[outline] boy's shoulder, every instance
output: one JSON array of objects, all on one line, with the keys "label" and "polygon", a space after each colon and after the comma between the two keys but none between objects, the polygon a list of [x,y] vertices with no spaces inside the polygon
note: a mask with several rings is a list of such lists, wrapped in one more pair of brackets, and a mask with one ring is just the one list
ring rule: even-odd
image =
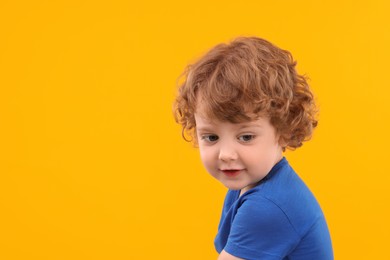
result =
[{"label": "boy's shoulder", "polygon": [[284,215],[295,229],[299,229],[300,236],[317,221],[323,217],[322,211],[316,199],[311,191],[293,169],[286,161],[277,171],[271,172],[267,178],[254,188],[248,191],[238,198],[237,211],[245,209],[245,214],[252,215],[259,215],[268,216],[272,219],[277,215]]}]

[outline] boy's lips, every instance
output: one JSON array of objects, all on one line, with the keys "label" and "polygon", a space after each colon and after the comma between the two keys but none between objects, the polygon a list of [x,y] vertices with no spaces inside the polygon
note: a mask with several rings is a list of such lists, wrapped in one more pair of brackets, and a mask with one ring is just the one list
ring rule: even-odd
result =
[{"label": "boy's lips", "polygon": [[231,177],[237,176],[242,170],[238,169],[221,169],[220,171],[226,175],[226,176]]}]

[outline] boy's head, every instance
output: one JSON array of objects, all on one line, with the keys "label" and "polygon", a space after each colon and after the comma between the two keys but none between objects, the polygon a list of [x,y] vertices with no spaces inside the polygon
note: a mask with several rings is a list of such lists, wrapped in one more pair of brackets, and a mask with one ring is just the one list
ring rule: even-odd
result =
[{"label": "boy's head", "polygon": [[184,73],[184,81],[179,88],[179,93],[174,104],[175,118],[183,127],[183,136],[186,131],[197,143],[195,113],[200,114],[204,117],[214,121],[237,123],[249,122],[262,117],[268,118],[271,124],[275,128],[280,144],[284,148],[294,149],[301,146],[303,141],[310,139],[313,129],[317,126],[316,109],[311,91],[304,76],[298,74],[295,69],[296,63],[288,51],[280,49],[266,40],[254,37],[240,37],[227,44],[219,44],[213,48],[194,64],[188,66]]}]

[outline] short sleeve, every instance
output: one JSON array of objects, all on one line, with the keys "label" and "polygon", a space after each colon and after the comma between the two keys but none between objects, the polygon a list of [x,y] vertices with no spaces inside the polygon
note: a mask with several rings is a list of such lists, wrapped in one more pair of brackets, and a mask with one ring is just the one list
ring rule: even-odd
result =
[{"label": "short sleeve", "polygon": [[270,260],[283,258],[291,252],[298,243],[300,238],[296,232],[285,214],[276,204],[264,197],[256,196],[255,199],[248,199],[244,201],[238,209],[233,221],[228,239],[224,249],[227,252],[235,256],[249,260],[254,259],[261,259]]}]

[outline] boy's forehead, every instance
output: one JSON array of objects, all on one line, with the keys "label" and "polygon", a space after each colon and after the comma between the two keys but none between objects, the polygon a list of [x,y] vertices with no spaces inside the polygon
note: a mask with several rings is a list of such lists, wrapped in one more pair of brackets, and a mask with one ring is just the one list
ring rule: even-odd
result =
[{"label": "boy's forehead", "polygon": [[[225,113],[219,117],[218,118],[219,114],[215,113],[212,112],[214,111],[210,111],[203,105],[198,105],[194,113],[195,120],[201,120],[204,122],[210,123],[210,124],[214,123],[229,122],[229,120],[228,119],[227,121],[225,116],[229,115],[229,113]],[[269,118],[268,114],[263,112],[255,113],[245,108],[242,108],[241,113],[239,113],[249,119],[250,120],[244,120],[234,123],[246,123],[257,120],[257,119],[262,118]],[[246,112],[244,111],[247,110]]]},{"label": "boy's forehead", "polygon": [[209,125],[217,123],[219,120],[212,119],[206,115],[202,113],[198,112],[196,112],[195,114],[194,112],[194,117],[197,124],[201,123],[202,124],[211,124]]},{"label": "boy's forehead", "polygon": [[264,111],[259,111],[255,113],[254,111],[258,111],[258,106],[250,101],[246,102],[234,102],[230,100],[225,101],[221,102],[218,100],[214,100],[211,98],[207,98],[203,97],[198,91],[194,108],[194,113],[207,119],[215,120],[217,114],[222,115],[222,114],[231,116],[234,110],[234,114],[240,114],[248,116],[246,117],[252,119],[260,117],[266,117],[269,115]]},{"label": "boy's forehead", "polygon": [[264,123],[269,121],[270,120],[266,117],[258,115],[251,120],[241,122],[233,123],[228,121],[224,121],[214,118],[207,117],[206,115],[199,113],[195,113],[194,115],[197,127],[201,127],[214,126],[228,124],[234,125],[241,128],[243,127],[252,126],[262,126]]}]

